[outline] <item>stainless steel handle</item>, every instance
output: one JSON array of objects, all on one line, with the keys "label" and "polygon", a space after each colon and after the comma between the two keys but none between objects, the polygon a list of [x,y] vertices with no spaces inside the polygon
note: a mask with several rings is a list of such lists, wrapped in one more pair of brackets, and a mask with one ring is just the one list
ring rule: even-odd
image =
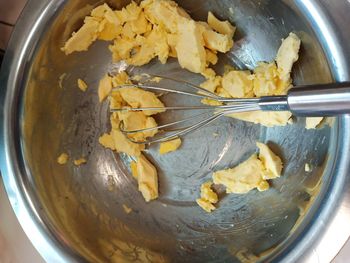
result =
[{"label": "stainless steel handle", "polygon": [[294,115],[299,116],[311,116],[315,117],[322,116],[333,116],[350,113],[350,82],[343,83],[336,83],[321,85],[301,86],[303,87],[294,88],[289,91],[287,98],[288,105],[290,110]]}]

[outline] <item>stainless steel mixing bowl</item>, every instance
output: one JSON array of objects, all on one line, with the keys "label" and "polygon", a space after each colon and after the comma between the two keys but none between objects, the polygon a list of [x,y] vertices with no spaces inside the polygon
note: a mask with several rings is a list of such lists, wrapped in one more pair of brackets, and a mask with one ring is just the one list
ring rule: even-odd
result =
[{"label": "stainless steel mixing bowl", "polygon": [[[98,137],[108,129],[107,105],[100,105],[96,97],[98,81],[105,72],[119,70],[124,64],[112,65],[106,42],[95,43],[88,52],[65,56],[59,49],[74,29],[79,28],[83,17],[100,1],[31,0],[27,5],[17,25],[6,54],[1,72],[1,173],[12,205],[20,222],[35,246],[48,262],[127,262],[131,261],[210,262],[269,261],[328,262],[333,258],[350,235],[350,182],[348,177],[349,167],[350,119],[346,115],[319,130],[304,130],[304,119],[300,118],[294,125],[270,129],[228,118],[184,138],[184,144],[178,152],[159,157],[156,146],[151,147],[146,153],[159,168],[160,198],[146,205],[140,194],[128,168],[129,158],[104,149],[98,143]],[[216,0],[180,0],[180,4],[196,19],[204,19],[208,10],[235,23],[238,28],[235,48],[223,57],[216,69],[219,73],[227,63],[242,68],[252,68],[257,61],[273,59],[282,38],[292,30],[301,37],[303,44],[300,60],[294,68],[294,79],[296,84],[318,83],[349,79],[350,45],[349,15],[350,5],[347,0],[283,0]],[[245,195],[225,195],[222,190],[218,209],[212,214],[205,213],[193,201],[198,197],[200,184],[209,179],[212,171],[237,164],[254,152],[256,140],[267,142],[283,159],[285,164],[283,177],[273,181],[270,190],[265,192],[253,191]],[[200,81],[199,77],[179,69],[177,62],[171,61],[166,65],[161,67],[155,62],[142,68],[128,68],[134,72],[154,72],[183,78],[196,83]],[[71,158],[87,157],[89,163],[80,167],[57,165],[56,158],[62,152],[68,152]],[[77,77],[85,79],[89,86],[88,92],[82,93],[76,86]],[[113,6],[119,8],[127,3],[123,1],[110,1]],[[124,203],[134,211],[126,215],[122,207]],[[304,171],[305,162],[314,168],[308,173]],[[219,133],[215,139],[212,133]],[[58,86],[61,77],[62,87]]]}]

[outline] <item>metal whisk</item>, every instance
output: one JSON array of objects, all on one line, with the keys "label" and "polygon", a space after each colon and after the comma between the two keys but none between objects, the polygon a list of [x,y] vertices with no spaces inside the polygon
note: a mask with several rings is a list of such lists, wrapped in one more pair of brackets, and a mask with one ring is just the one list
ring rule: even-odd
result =
[{"label": "metal whisk", "polygon": [[[163,94],[173,94],[200,99],[207,99],[217,102],[222,105],[190,105],[158,107],[128,108],[111,109],[111,112],[126,111],[156,111],[160,110],[173,111],[193,111],[206,110],[205,112],[173,121],[150,128],[135,130],[126,130],[122,121],[120,124],[120,129],[131,141],[141,144],[149,144],[168,141],[192,132],[201,128],[211,123],[228,114],[255,111],[290,111],[294,116],[311,117],[316,117],[333,116],[350,113],[350,82],[315,85],[299,86],[290,89],[287,95],[279,96],[268,96],[257,98],[225,98],[211,92],[188,82],[167,77],[152,75],[147,77],[156,77],[176,83],[176,89],[168,88],[154,84],[142,83],[120,85],[112,90],[116,90],[126,88],[139,88],[152,91],[157,91]],[[150,138],[141,142],[135,141],[129,136],[136,133],[151,131],[156,129],[159,131],[156,137]],[[195,92],[178,89],[178,87],[194,89]],[[175,128],[186,123],[192,124],[179,128]]]}]

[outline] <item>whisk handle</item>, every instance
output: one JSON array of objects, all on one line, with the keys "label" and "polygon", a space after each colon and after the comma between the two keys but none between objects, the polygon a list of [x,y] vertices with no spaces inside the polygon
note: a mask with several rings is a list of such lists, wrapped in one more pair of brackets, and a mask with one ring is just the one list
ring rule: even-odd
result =
[{"label": "whisk handle", "polygon": [[311,117],[326,116],[333,116],[350,113],[350,82],[345,82],[343,83],[336,83],[321,85],[316,85],[304,86],[291,89],[288,94],[287,99],[288,105],[290,110],[294,115],[299,116]]}]

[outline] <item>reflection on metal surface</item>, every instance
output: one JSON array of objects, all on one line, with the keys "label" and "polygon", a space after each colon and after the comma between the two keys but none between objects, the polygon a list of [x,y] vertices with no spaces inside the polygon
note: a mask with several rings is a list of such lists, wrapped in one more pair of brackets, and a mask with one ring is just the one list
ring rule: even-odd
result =
[{"label": "reflection on metal surface", "polygon": [[[326,10],[320,5],[311,0],[297,0],[297,5],[301,10],[305,9],[304,13],[308,14],[308,19],[313,26],[313,28],[317,33],[325,51],[326,51],[328,60],[332,66],[334,77],[339,81],[345,81],[349,79],[349,73],[346,58],[343,53],[345,49],[341,48],[343,43],[338,42],[339,37],[336,35],[340,33],[336,31],[335,23],[327,18]],[[338,10],[333,10],[334,14],[336,14]]]},{"label": "reflection on metal surface", "polygon": [[[348,220],[349,212],[344,203],[350,199],[348,172],[349,148],[349,117],[340,118],[333,126],[313,131],[304,129],[304,120],[299,118],[295,125],[270,129],[230,119],[223,119],[217,124],[185,138],[181,150],[170,155],[159,156],[157,146],[152,146],[146,154],[158,165],[161,198],[157,201],[145,204],[129,171],[130,158],[107,151],[97,143],[98,136],[108,128],[108,106],[98,104],[97,90],[92,88],[83,94],[75,87],[77,78],[83,78],[92,87],[98,85],[99,78],[109,70],[115,71],[126,65],[112,63],[106,43],[95,43],[88,52],[64,56],[59,49],[69,34],[79,26],[79,19],[88,13],[95,1],[30,1],[17,27],[4,61],[5,66],[1,74],[1,85],[6,86],[6,95],[1,93],[2,105],[1,169],[9,197],[19,220],[37,248],[48,262],[87,261],[100,262],[151,258],[155,261],[179,261],[184,262],[220,260],[224,262],[237,262],[241,257],[252,258],[259,256],[261,260],[307,261],[312,258],[331,259],[350,234],[350,230],[333,226]],[[328,25],[333,25],[326,14],[321,15],[322,5],[307,1],[208,1],[188,1],[177,1],[196,18],[204,19],[208,9],[232,20],[239,29],[236,46],[215,69],[221,73],[227,63],[251,69],[258,60],[272,60],[281,40],[291,31],[296,31],[303,40],[303,54],[295,69],[294,80],[300,84],[328,82],[334,77],[346,80],[345,51],[340,48],[337,33],[332,34]],[[270,191],[261,193],[253,192],[246,195],[225,195],[222,190],[219,208],[211,215],[205,214],[194,202],[201,183],[209,179],[213,170],[235,165],[255,151],[256,140],[268,142],[270,147],[285,160],[284,176],[274,181]],[[136,74],[143,72],[156,73],[199,82],[199,77],[180,69],[173,60],[164,66],[153,63],[142,68],[129,68]],[[56,162],[56,156],[63,151],[68,152],[72,158],[87,156],[88,164],[78,168],[73,165],[59,166]],[[309,210],[299,218],[299,206],[309,201]],[[319,194],[308,193],[310,185],[320,182]],[[327,246],[326,238],[339,237],[332,248]],[[306,175],[304,167],[306,161],[316,168]],[[127,215],[123,209],[123,203],[134,210]],[[342,0],[334,4],[334,9],[342,7]],[[58,78],[65,73],[61,89]],[[318,30],[325,25],[326,32]],[[119,1],[119,7],[126,2]]]}]

